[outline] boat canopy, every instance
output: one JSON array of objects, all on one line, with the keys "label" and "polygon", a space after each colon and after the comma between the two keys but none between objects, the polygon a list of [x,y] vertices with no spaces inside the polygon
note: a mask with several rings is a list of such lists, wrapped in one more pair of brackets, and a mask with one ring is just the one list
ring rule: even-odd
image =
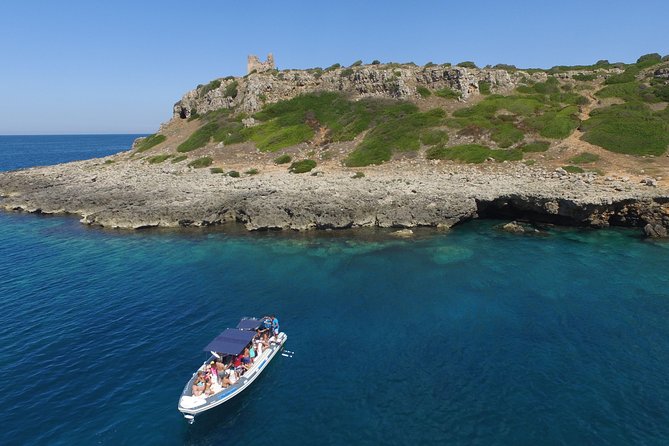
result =
[{"label": "boat canopy", "polygon": [[255,330],[259,328],[262,323],[262,321],[258,319],[252,318],[247,318],[240,320],[240,321],[237,325],[236,329],[247,330]]},{"label": "boat canopy", "polygon": [[256,334],[254,331],[236,329],[228,328],[209,343],[203,350],[225,354],[236,355],[242,352],[247,345],[249,344]]}]

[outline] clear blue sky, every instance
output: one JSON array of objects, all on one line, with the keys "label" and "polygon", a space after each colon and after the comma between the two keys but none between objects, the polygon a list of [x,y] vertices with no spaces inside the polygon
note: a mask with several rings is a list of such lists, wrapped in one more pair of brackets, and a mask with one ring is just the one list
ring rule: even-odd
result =
[{"label": "clear blue sky", "polygon": [[246,55],[274,53],[279,69],[327,66],[333,63],[351,64],[356,59],[423,63],[473,61],[480,65],[506,63],[524,67],[548,67],[556,65],[592,63],[599,59],[632,62],[645,53],[669,54],[669,1],[565,0],[560,2],[479,0],[474,2],[425,0],[420,2],[345,0],[329,2],[287,0],[279,1],[159,1],[7,0],[0,3],[0,134],[79,133],[115,133],[154,132],[162,122],[170,118],[172,105],[188,90],[217,77],[245,74]]}]

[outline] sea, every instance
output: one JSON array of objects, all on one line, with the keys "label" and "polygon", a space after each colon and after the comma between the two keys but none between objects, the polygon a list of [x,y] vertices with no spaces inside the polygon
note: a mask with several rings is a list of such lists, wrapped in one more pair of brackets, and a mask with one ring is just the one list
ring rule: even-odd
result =
[{"label": "sea", "polygon": [[[499,221],[473,221],[446,232],[419,229],[413,239],[397,239],[380,230],[248,233],[237,228],[125,231],[84,226],[74,217],[0,212],[0,445],[221,445],[225,444],[414,445],[669,445],[669,242],[643,240],[637,230],[597,230],[549,227],[537,235],[509,234],[498,230]],[[208,356],[202,347],[242,316],[259,316],[274,312],[289,337],[286,346],[293,356],[277,355],[266,370],[243,394],[187,424],[177,409],[179,395],[193,372]],[[102,156],[128,149],[136,135],[86,135],[82,136],[0,136],[0,171]]]}]

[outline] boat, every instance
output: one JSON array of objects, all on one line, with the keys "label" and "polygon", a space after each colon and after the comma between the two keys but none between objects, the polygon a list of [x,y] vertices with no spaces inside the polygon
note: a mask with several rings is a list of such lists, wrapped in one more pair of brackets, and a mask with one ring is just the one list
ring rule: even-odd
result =
[{"label": "boat", "polygon": [[232,358],[241,354],[246,348],[250,346],[257,334],[257,330],[262,327],[264,318],[242,318],[235,328],[228,328],[211,341],[204,349],[211,355],[194,373],[183,389],[178,405],[178,409],[184,416],[188,423],[192,424],[195,420],[195,416],[212,409],[228,401],[243,392],[267,367],[270,362],[283,347],[287,339],[287,335],[283,332],[271,337],[269,347],[264,349],[256,356],[248,369],[244,371],[234,384],[224,387],[214,378],[215,383],[210,386],[214,394],[195,396],[192,389],[199,372],[206,372],[212,361],[220,361],[224,363]]}]

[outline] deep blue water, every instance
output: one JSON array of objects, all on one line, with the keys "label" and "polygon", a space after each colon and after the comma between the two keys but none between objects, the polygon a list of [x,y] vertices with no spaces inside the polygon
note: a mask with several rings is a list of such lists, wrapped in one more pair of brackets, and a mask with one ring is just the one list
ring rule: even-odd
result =
[{"label": "deep blue water", "polygon": [[[422,230],[416,240],[393,240],[379,233],[362,231],[309,234],[251,234],[203,230],[122,232],[83,227],[73,218],[0,213],[0,405],[3,413],[0,444],[237,444],[262,440],[274,444],[480,444],[531,445],[669,444],[669,244],[640,240],[636,231],[552,229],[547,236],[520,236],[496,232],[493,222],[472,222],[445,234]],[[201,348],[223,328],[234,325],[239,316],[275,312],[289,336],[287,348],[296,352],[293,358],[279,356],[244,394],[187,426],[176,408],[181,387],[204,358]]]},{"label": "deep blue water", "polygon": [[144,135],[127,135],[79,135],[75,136],[67,135],[42,135],[38,136],[0,135],[0,171],[16,169],[41,165],[46,165],[107,156],[120,151],[129,149],[134,139]]}]

